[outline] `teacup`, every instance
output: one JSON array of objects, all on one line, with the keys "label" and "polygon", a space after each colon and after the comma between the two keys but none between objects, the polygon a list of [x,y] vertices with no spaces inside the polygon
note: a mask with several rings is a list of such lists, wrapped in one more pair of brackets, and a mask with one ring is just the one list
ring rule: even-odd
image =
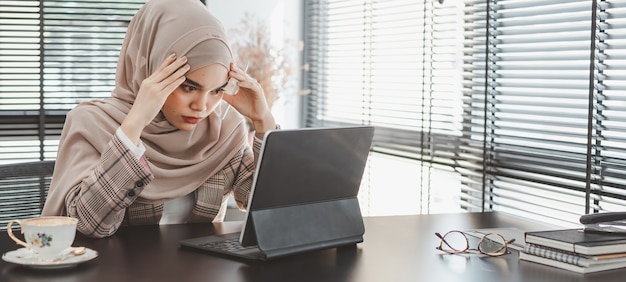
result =
[{"label": "teacup", "polygon": [[[78,220],[74,218],[62,216],[41,216],[43,217],[32,218],[21,220],[14,219],[9,222],[7,226],[8,235],[18,244],[23,246],[35,253],[40,259],[45,260],[53,259],[61,255],[63,251],[71,247],[75,237],[77,224]],[[12,231],[12,226],[15,222],[21,226],[21,232],[24,236],[25,242],[17,238]]]}]

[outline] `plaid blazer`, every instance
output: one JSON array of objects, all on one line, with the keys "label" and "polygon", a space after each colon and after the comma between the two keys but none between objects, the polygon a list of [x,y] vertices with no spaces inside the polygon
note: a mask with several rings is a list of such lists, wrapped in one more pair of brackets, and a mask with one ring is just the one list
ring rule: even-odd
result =
[{"label": "plaid blazer", "polygon": [[[141,202],[137,199],[142,190],[154,179],[145,157],[137,159],[129,149],[117,136],[113,134],[113,138],[104,151],[100,162],[95,168],[93,173],[70,191],[65,198],[67,215],[79,219],[77,229],[87,236],[100,238],[112,235],[122,225],[158,224],[163,212],[164,201],[150,202]],[[254,138],[252,151],[247,147],[242,147],[240,152],[234,156],[221,171],[210,178],[194,191],[196,202],[191,215],[187,218],[187,222],[211,222],[217,215],[221,206],[227,199],[228,195],[233,194],[235,200],[240,208],[245,208],[251,188],[256,163],[262,144],[262,140]]]}]

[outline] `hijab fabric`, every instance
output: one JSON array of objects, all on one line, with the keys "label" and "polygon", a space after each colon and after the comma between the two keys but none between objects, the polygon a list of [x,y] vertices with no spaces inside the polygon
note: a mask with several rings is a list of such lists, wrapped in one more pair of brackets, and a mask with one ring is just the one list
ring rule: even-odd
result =
[{"label": "hijab fabric", "polygon": [[[64,199],[71,189],[92,173],[97,164],[101,161],[102,154],[131,108],[143,80],[150,76],[170,54],[175,53],[178,57],[187,55],[190,72],[211,64],[220,64],[228,70],[233,59],[223,26],[199,0],[149,0],[137,13],[130,22],[121,50],[116,72],[116,85],[110,98],[85,102],[80,104],[68,114],[62,134],[52,182],[43,214],[63,214],[65,209]],[[225,101],[215,111],[189,131],[179,130],[173,126],[160,114],[142,131],[141,139],[146,149],[145,156],[155,177],[140,194],[136,201],[148,203],[161,201],[187,195],[199,187],[210,177],[221,170],[246,144],[246,132],[242,117],[235,111],[228,111],[223,118],[222,113],[227,109]]]}]

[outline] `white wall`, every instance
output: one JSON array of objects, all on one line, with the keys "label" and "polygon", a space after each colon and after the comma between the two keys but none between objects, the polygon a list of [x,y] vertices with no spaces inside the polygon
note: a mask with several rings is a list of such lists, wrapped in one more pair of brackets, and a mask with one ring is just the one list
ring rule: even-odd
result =
[{"label": "white wall", "polygon": [[[302,0],[265,0],[261,1],[255,0],[206,0],[206,5],[222,22],[227,31],[239,27],[246,14],[252,15],[255,19],[264,21],[270,27],[271,41],[278,49],[284,47],[289,57],[294,70],[294,74],[289,83],[289,87],[279,94],[280,98],[275,104],[272,110],[277,121],[284,128],[295,128],[300,127],[301,111],[301,100],[298,92],[300,88],[301,74],[300,68],[301,62],[301,52],[299,52],[298,45],[301,41],[302,37]],[[289,41],[288,45],[284,44]]]}]

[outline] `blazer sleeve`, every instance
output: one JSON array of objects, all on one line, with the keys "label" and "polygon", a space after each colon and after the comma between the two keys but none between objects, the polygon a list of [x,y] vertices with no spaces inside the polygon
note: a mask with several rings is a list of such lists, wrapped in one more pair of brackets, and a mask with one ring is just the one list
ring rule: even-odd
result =
[{"label": "blazer sleeve", "polygon": [[236,172],[233,183],[232,190],[235,202],[237,203],[238,208],[245,210],[248,204],[249,195],[251,191],[253,179],[255,172],[257,162],[262,145],[262,140],[254,137],[251,150],[249,146],[247,146],[236,168]]},{"label": "blazer sleeve", "polygon": [[121,224],[125,215],[126,208],[132,204],[147,184],[151,182],[154,178],[147,163],[145,157],[136,158],[132,151],[114,134],[112,139],[102,153],[100,162],[83,181],[73,188],[67,195],[65,199],[66,210],[69,216],[79,219],[77,229],[86,236],[100,238],[114,234]]}]

